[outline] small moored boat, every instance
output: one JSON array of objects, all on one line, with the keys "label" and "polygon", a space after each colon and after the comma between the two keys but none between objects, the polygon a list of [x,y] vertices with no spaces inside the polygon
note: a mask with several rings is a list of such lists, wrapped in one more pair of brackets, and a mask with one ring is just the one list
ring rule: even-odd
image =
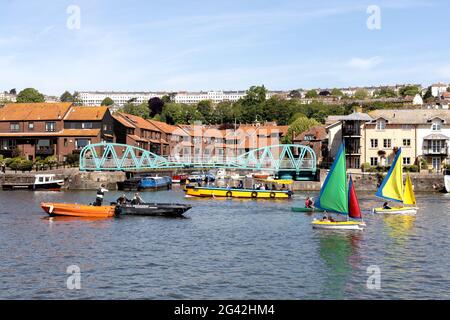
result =
[{"label": "small moored boat", "polygon": [[153,190],[160,189],[170,189],[172,185],[172,178],[167,176],[163,177],[143,177],[140,181],[138,186],[138,190],[149,189],[155,189]]},{"label": "small moored boat", "polygon": [[115,206],[101,206],[81,205],[77,204],[55,203],[41,203],[41,208],[47,213],[51,216],[70,216],[74,217],[97,218],[104,218],[113,217],[115,214]]},{"label": "small moored boat", "polygon": [[178,217],[182,217],[185,212],[192,208],[192,206],[183,204],[157,203],[144,203],[142,204],[125,204],[116,206],[116,214],[121,215],[153,216]]},{"label": "small moored boat", "polygon": [[292,192],[287,190],[265,190],[243,189],[226,188],[210,187],[199,187],[191,185],[185,187],[185,191],[187,196],[200,197],[211,197],[240,198],[267,199],[287,199],[292,196]]},{"label": "small moored boat", "polygon": [[54,174],[39,174],[35,175],[35,181],[33,185],[33,189],[36,190],[60,190],[61,188],[64,184],[64,180],[60,179],[55,179],[56,175]]}]

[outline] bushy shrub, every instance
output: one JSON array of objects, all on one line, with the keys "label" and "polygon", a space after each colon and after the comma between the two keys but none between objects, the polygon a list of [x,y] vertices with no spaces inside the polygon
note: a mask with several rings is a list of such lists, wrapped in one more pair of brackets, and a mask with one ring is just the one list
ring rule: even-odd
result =
[{"label": "bushy shrub", "polygon": [[409,172],[419,172],[419,167],[416,165],[406,165],[408,166],[404,166],[404,171]]},{"label": "bushy shrub", "polygon": [[361,166],[362,171],[365,172],[369,172],[369,171],[371,167],[369,163],[363,163]]},{"label": "bushy shrub", "polygon": [[29,160],[27,160],[22,157],[16,157],[14,158],[9,158],[5,160],[5,165],[8,167],[12,170],[25,171],[30,171],[33,167],[33,162]]},{"label": "bushy shrub", "polygon": [[74,165],[78,163],[79,161],[79,154],[72,154],[74,153],[66,155],[66,162],[71,165]]}]

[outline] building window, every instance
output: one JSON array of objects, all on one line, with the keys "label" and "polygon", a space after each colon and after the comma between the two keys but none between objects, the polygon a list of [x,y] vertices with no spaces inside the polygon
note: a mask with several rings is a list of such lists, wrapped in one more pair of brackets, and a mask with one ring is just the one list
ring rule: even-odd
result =
[{"label": "building window", "polygon": [[403,124],[402,127],[403,130],[411,130],[412,126],[408,124]]},{"label": "building window", "polygon": [[411,145],[411,139],[403,139],[403,146],[406,147],[410,147]]},{"label": "building window", "polygon": [[18,132],[20,130],[20,126],[19,123],[13,122],[15,123],[11,123],[10,126],[10,131],[13,132]]},{"label": "building window", "polygon": [[46,132],[52,132],[56,131],[56,123],[54,122],[46,122],[45,124],[45,128]]},{"label": "building window", "polygon": [[383,142],[383,147],[386,148],[391,148],[391,139],[384,139]]},{"label": "building window", "polygon": [[76,149],[81,149],[85,147],[91,143],[90,139],[76,139],[75,142]]},{"label": "building window", "polygon": [[34,122],[29,122],[28,125],[28,129],[29,131],[33,131],[34,129]]},{"label": "building window", "polygon": [[384,130],[386,126],[386,121],[382,120],[378,120],[376,123],[376,129],[379,130]]},{"label": "building window", "polygon": [[409,157],[404,157],[403,160],[403,165],[410,165],[411,163],[411,158]]},{"label": "building window", "polygon": [[371,157],[370,160],[370,165],[373,166],[377,166],[378,164],[378,158],[376,157]]},{"label": "building window", "polygon": [[92,122],[83,122],[82,125],[82,129],[92,129],[93,127],[93,126]]},{"label": "building window", "polygon": [[371,144],[371,148],[378,148],[378,139],[372,139],[370,140]]},{"label": "building window", "polygon": [[432,123],[432,131],[440,131],[441,129],[441,122],[436,121]]}]

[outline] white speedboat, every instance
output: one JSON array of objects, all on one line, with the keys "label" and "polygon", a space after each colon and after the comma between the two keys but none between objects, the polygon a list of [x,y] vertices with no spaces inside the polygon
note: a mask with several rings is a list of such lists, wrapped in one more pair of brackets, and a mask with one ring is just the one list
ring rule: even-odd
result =
[{"label": "white speedboat", "polygon": [[64,184],[64,180],[60,179],[55,179],[55,174],[38,174],[36,175],[35,176],[35,181],[33,185],[33,189],[36,190],[60,190],[61,188]]},{"label": "white speedboat", "polygon": [[450,193],[450,169],[445,169],[444,172],[444,181],[445,189],[447,193]]}]

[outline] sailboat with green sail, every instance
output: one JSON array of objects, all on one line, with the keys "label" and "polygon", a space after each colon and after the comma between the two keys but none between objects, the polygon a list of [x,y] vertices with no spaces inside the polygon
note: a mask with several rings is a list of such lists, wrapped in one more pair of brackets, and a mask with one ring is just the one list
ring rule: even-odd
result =
[{"label": "sailboat with green sail", "polygon": [[318,199],[315,203],[315,207],[328,213],[332,213],[346,218],[346,221],[336,221],[328,219],[314,220],[312,223],[313,228],[320,229],[330,229],[334,230],[338,229],[349,230],[362,230],[366,225],[363,220],[352,178],[347,179],[345,148],[343,143],[340,147],[334,162],[321,189]]},{"label": "sailboat with green sail", "polygon": [[402,149],[400,148],[397,152],[393,163],[391,167],[376,193],[376,196],[388,200],[398,202],[403,204],[403,206],[395,207],[382,207],[372,209],[376,213],[405,214],[416,214],[417,210],[415,197],[411,177],[407,173],[405,186],[403,183],[403,162]]}]

